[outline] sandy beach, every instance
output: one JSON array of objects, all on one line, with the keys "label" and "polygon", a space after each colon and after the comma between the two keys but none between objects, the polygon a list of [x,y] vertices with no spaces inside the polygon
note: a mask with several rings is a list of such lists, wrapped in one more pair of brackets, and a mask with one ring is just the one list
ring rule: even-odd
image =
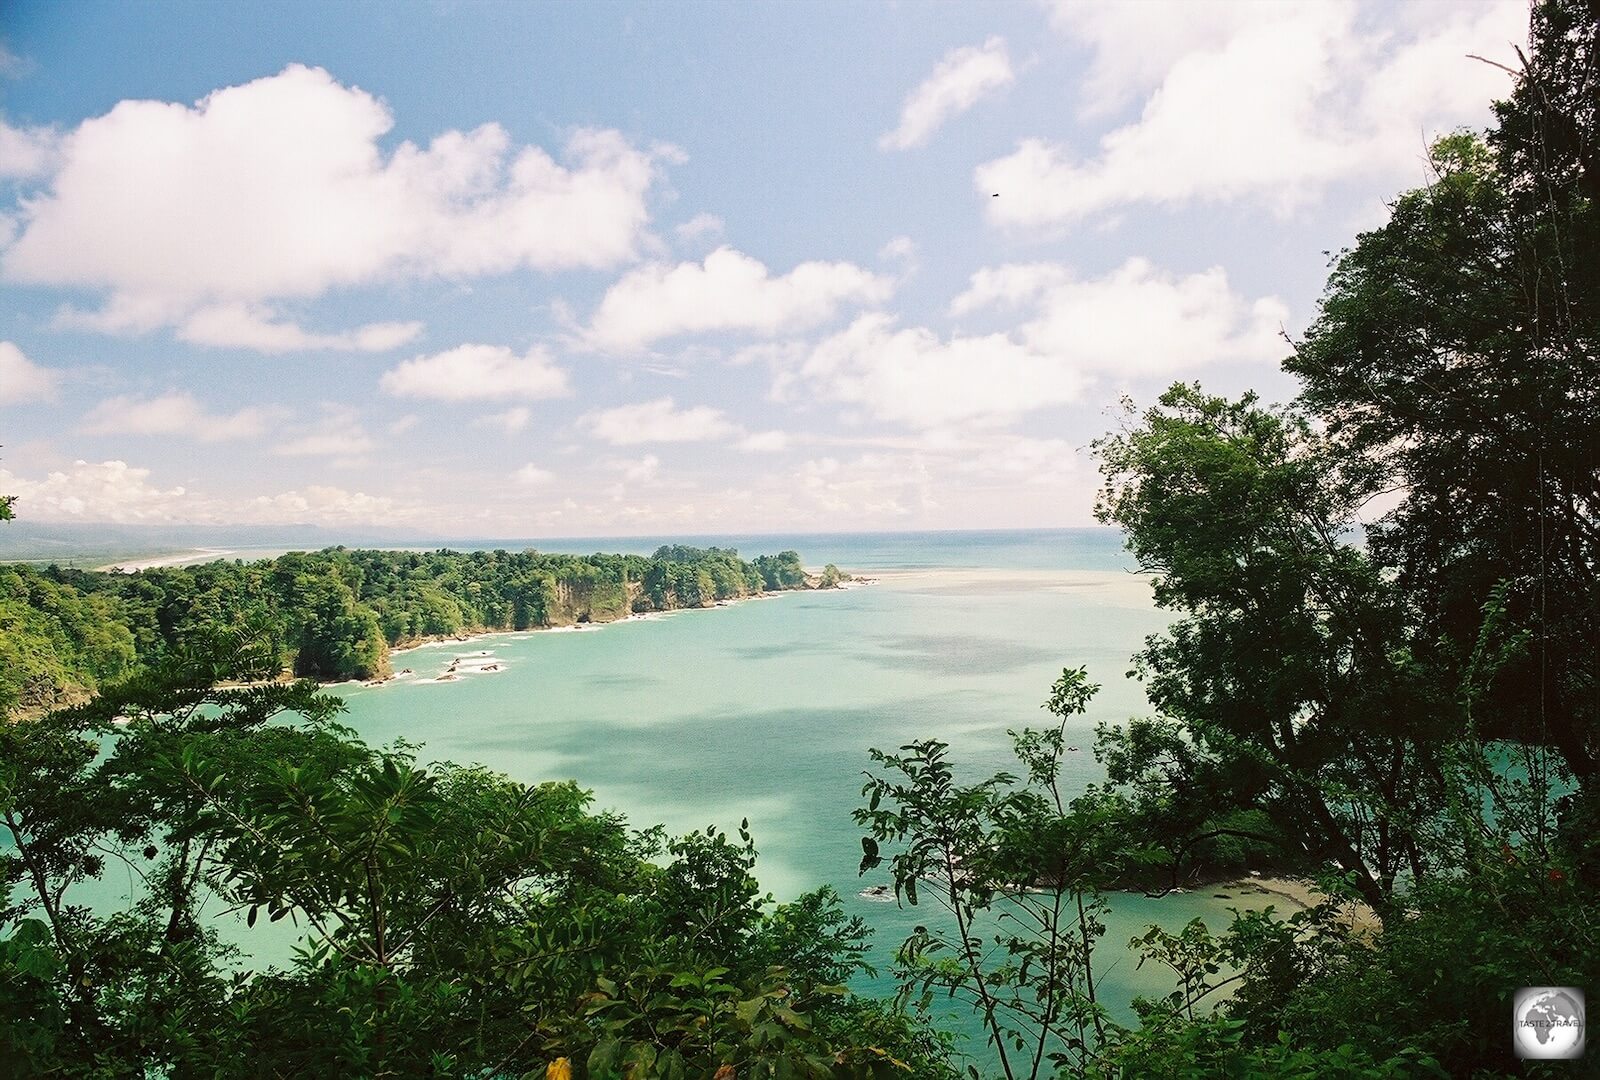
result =
[{"label": "sandy beach", "polygon": [[126,561],[120,561],[95,568],[102,572],[134,573],[143,570],[208,562],[223,558],[234,553],[233,549],[200,548],[184,553]]}]

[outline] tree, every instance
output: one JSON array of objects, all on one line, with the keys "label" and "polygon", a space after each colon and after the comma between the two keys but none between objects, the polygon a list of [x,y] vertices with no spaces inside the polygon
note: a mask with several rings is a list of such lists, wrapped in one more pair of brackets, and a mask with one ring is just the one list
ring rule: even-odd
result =
[{"label": "tree", "polygon": [[[930,1080],[947,1080],[940,1043],[911,1018],[855,1001],[837,983],[860,968],[865,929],[825,890],[776,906],[753,885],[754,842],[709,830],[663,846],[659,828],[635,833],[570,783],[526,785],[478,767],[418,764],[413,747],[370,748],[334,723],[340,704],[309,682],[259,681],[279,669],[274,643],[229,626],[104,690],[83,706],[0,725],[0,874],[9,900],[0,911],[0,1057],[9,1075],[236,1077],[308,1073],[354,1075],[560,1075],[575,1063],[590,1077],[797,1076],[839,1078],[905,1076],[908,1059]],[[297,927],[295,951],[264,968],[235,953],[218,934],[217,909],[241,914],[246,936],[273,922]],[[86,903],[81,890],[115,862],[140,883],[124,904]]]},{"label": "tree", "polygon": [[[1141,1028],[1107,1047],[1104,1068],[1169,1074],[1374,1075],[1428,1068],[1456,1075],[1517,1069],[1506,1040],[1482,1034],[1503,1021],[1510,982],[1584,983],[1600,976],[1589,909],[1600,881],[1600,699],[1595,642],[1600,639],[1600,443],[1600,265],[1600,124],[1600,6],[1589,0],[1546,0],[1532,8],[1531,51],[1486,138],[1458,133],[1434,146],[1435,181],[1396,200],[1390,220],[1336,258],[1319,317],[1284,366],[1302,379],[1302,395],[1288,410],[1217,398],[1180,385],[1101,446],[1107,477],[1102,520],[1123,525],[1139,561],[1156,573],[1156,599],[1183,616],[1140,654],[1139,666],[1163,715],[1102,739],[1113,772],[1139,790],[1131,825],[1203,829],[1205,802],[1264,810],[1281,838],[1310,835],[1305,858],[1338,866],[1384,919],[1366,931],[1317,917],[1242,916],[1227,934],[1152,932],[1136,944],[1180,975],[1181,991],[1167,1003],[1145,1003]],[[1226,979],[1237,995],[1209,1018],[1191,1007]],[[1393,507],[1363,530],[1357,511],[1385,494]],[[1409,1045],[1413,1053],[1381,1062],[1371,1056]]]},{"label": "tree", "polygon": [[[1287,835],[1303,837],[1307,855],[1336,862],[1369,905],[1385,912],[1402,871],[1420,877],[1430,866],[1424,835],[1446,803],[1446,784],[1438,748],[1449,706],[1414,656],[1427,645],[1409,631],[1404,604],[1371,560],[1346,537],[1366,488],[1364,468],[1348,466],[1302,413],[1264,409],[1251,394],[1233,403],[1182,384],[1169,390],[1132,428],[1097,443],[1107,481],[1096,513],[1127,531],[1129,547],[1152,578],[1156,604],[1184,613],[1168,632],[1151,638],[1136,660],[1153,703],[1192,739],[1210,773],[1233,776],[1232,805],[1265,808]],[[1189,785],[1214,800],[1220,791],[1195,779]]]},{"label": "tree", "polygon": [[1510,621],[1532,634],[1527,651],[1508,661],[1487,696],[1493,735],[1553,746],[1573,773],[1586,780],[1600,774],[1600,664],[1594,644],[1600,632],[1600,445],[1593,434],[1600,411],[1600,271],[1592,254],[1600,244],[1600,123],[1597,119],[1597,6],[1590,0],[1536,4],[1530,26],[1532,47],[1487,139],[1461,133],[1434,146],[1435,182],[1396,201],[1388,224],[1364,235],[1335,262],[1319,317],[1284,367],[1303,378],[1303,398],[1345,453],[1373,467],[1373,489],[1399,489],[1406,497],[1368,531],[1374,558],[1394,571],[1428,634],[1443,641],[1446,661],[1459,671],[1471,656],[1486,595],[1502,582]]},{"label": "tree", "polygon": [[1067,721],[1083,711],[1097,690],[1082,668],[1064,671],[1045,706],[1060,722],[1049,729],[1010,732],[1025,779],[1002,773],[968,786],[958,784],[944,743],[932,740],[905,745],[899,754],[871,751],[880,772],[870,773],[862,794],[869,800],[854,818],[870,831],[863,841],[862,874],[884,863],[886,843],[899,849],[887,856],[897,897],[916,907],[927,897],[946,911],[952,925],[920,925],[897,952],[894,969],[902,1000],[926,1011],[938,995],[960,1000],[977,1010],[1007,1080],[1053,1074],[1059,1067],[1083,1068],[1112,1025],[1097,997],[1092,951],[1104,932],[1102,892],[1129,867],[1150,855],[1122,846],[1115,830],[1116,799],[1094,790],[1068,803],[1059,787]]}]

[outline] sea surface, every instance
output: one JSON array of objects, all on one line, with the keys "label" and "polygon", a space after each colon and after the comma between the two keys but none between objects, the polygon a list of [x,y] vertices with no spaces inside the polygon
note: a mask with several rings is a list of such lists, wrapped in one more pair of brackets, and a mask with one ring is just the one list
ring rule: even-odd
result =
[{"label": "sea surface", "polygon": [[[876,581],[844,590],[788,593],[711,609],[675,612],[580,630],[505,634],[431,645],[395,655],[394,666],[415,673],[377,687],[337,686],[349,705],[346,722],[371,742],[421,741],[424,759],[484,763],[526,782],[570,779],[593,791],[596,807],[618,810],[639,827],[661,823],[678,835],[714,824],[731,832],[747,817],[759,849],[758,877],[779,901],[827,883],[873,928],[878,977],[858,980],[860,991],[890,994],[889,958],[914,925],[939,917],[928,905],[904,908],[861,895],[864,888],[890,881],[882,870],[858,877],[861,831],[852,821],[872,748],[894,749],[914,739],[944,739],[967,781],[1015,767],[1006,730],[1050,722],[1041,705],[1063,667],[1083,665],[1102,688],[1086,715],[1069,722],[1064,786],[1073,794],[1104,775],[1092,755],[1094,724],[1124,720],[1149,710],[1141,686],[1127,675],[1132,654],[1167,622],[1113,530],[674,538],[678,542],[736,547],[745,558],[794,548],[813,569],[830,562]],[[1266,896],[1217,898],[1209,890],[1161,898],[1117,894],[1098,955],[1101,999],[1127,1020],[1132,997],[1170,992],[1170,976],[1148,965],[1141,970],[1126,942],[1154,921],[1175,929],[1197,916],[1221,930],[1231,906],[1261,907]],[[545,550],[649,552],[660,541],[594,539],[529,544]],[[459,657],[458,670],[496,665],[446,682],[432,681]]]}]

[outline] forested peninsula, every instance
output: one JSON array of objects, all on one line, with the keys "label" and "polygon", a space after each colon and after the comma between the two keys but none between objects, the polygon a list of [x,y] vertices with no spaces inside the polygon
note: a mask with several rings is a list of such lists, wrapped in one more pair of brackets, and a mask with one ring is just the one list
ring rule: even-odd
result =
[{"label": "forested peninsula", "polygon": [[428,641],[490,631],[516,631],[612,621],[635,614],[701,607],[771,592],[836,586],[846,577],[833,565],[809,575],[794,550],[743,560],[735,550],[669,545],[647,556],[617,554],[569,555],[533,551],[418,551],[329,549],[249,562],[229,561],[119,573],[0,565],[0,702],[30,713],[77,700],[151,662],[182,653],[228,629],[246,629],[273,648],[283,674],[327,682],[380,678],[390,673],[390,651]]}]

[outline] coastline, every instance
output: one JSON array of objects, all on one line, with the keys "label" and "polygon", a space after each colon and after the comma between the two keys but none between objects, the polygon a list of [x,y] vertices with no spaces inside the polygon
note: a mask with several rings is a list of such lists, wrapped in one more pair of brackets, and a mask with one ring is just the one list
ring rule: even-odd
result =
[{"label": "coastline", "polygon": [[93,568],[97,572],[130,574],[144,570],[181,566],[196,563],[204,563],[219,560],[235,553],[237,549],[207,548],[195,548],[185,553],[171,554],[110,563]]},{"label": "coastline", "polygon": [[1189,891],[1198,892],[1209,890],[1241,895],[1267,894],[1284,900],[1302,910],[1309,910],[1321,902],[1326,896],[1307,880],[1290,877],[1265,875],[1230,879],[1195,887]]},{"label": "coastline", "polygon": [[[1280,876],[1264,875],[1233,879],[1198,887],[1194,891],[1205,889],[1215,890],[1213,896],[1226,891],[1230,896],[1268,895],[1285,901],[1299,910],[1310,910],[1330,898],[1309,879]],[[1357,898],[1336,903],[1336,921],[1358,936],[1365,937],[1378,933],[1381,929],[1381,923],[1373,909]]]},{"label": "coastline", "polygon": [[[468,644],[498,638],[514,638],[533,634],[588,632],[623,623],[658,620],[685,613],[730,607],[750,601],[771,600],[799,593],[823,591],[843,591],[877,584],[877,577],[852,576],[834,585],[825,587],[811,586],[791,589],[769,590],[717,601],[709,605],[675,608],[662,611],[631,612],[618,618],[535,627],[519,630],[476,629],[455,635],[435,635],[389,647],[388,658],[448,644]],[[320,683],[329,687],[355,685],[377,687],[395,681],[403,675],[415,674],[410,668],[372,679],[350,679]],[[454,679],[418,678],[415,682],[455,681]],[[818,576],[807,570],[808,577],[814,578]]]}]

